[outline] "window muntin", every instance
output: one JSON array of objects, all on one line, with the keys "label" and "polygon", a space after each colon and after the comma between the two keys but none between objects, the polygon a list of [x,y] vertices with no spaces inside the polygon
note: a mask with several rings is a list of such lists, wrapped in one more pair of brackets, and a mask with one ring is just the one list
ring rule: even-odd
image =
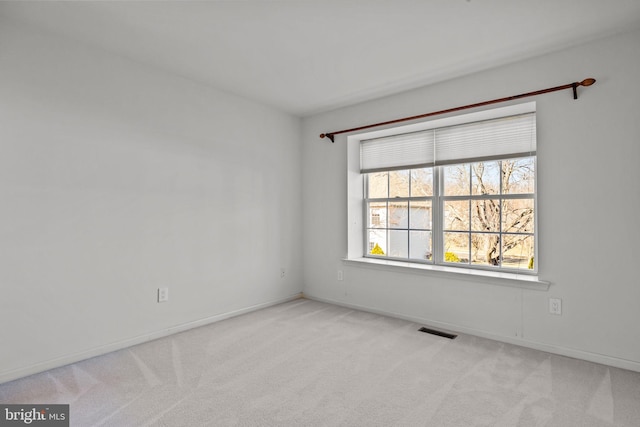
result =
[{"label": "window muntin", "polygon": [[[523,272],[535,272],[535,155],[517,158],[370,173],[366,174],[365,203],[368,216],[366,238],[367,256],[426,263]],[[379,216],[379,220],[373,221],[374,215]]]},{"label": "window muntin", "polygon": [[527,157],[447,166],[440,170],[445,187],[444,194],[441,198],[443,206],[444,258],[443,262],[468,265],[494,269],[525,270],[534,270],[535,240],[535,155]]},{"label": "window muntin", "polygon": [[434,203],[433,188],[433,168],[419,168],[370,173],[366,174],[366,198],[365,202],[367,219],[366,241],[367,255],[426,262],[432,260],[432,215]]}]

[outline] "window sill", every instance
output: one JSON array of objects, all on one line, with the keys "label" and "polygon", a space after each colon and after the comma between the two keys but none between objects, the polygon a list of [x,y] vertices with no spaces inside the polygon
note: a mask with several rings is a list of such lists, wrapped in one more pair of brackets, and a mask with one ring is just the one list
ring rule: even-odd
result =
[{"label": "window sill", "polygon": [[547,291],[550,286],[550,282],[541,280],[534,275],[477,270],[436,265],[420,264],[407,262],[367,258],[353,258],[343,259],[343,262],[358,267],[371,268],[395,271],[405,273],[412,273],[432,275],[454,279],[466,280],[504,286],[509,286],[542,291]]}]

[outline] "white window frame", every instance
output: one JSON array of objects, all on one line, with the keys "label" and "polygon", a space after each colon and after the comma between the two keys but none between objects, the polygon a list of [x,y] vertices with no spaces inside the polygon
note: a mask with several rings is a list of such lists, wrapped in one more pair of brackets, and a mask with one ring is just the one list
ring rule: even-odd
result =
[{"label": "white window frame", "polygon": [[[549,282],[539,279],[538,274],[539,259],[538,255],[539,245],[538,211],[537,206],[537,178],[534,194],[534,224],[535,270],[527,270],[509,271],[478,268],[474,266],[463,267],[450,264],[444,265],[387,259],[380,257],[367,257],[365,183],[364,175],[360,171],[360,141],[370,139],[443,127],[528,113],[537,111],[535,102],[514,105],[402,126],[347,136],[348,222],[347,255],[344,261],[376,268],[410,270],[421,272],[449,275],[459,275],[476,277],[481,281],[485,279],[494,284],[496,278],[499,284],[513,284],[535,289],[548,288]],[[441,221],[434,219],[433,238],[434,260],[436,248],[442,245],[436,239],[442,239]],[[432,208],[433,215],[441,215],[441,200],[435,198]],[[435,185],[439,185],[438,174],[434,173]]]}]

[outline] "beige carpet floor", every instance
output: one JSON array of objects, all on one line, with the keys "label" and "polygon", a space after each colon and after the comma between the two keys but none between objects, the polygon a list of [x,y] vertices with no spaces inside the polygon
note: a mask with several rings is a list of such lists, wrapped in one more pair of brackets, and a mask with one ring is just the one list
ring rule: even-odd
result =
[{"label": "beige carpet floor", "polygon": [[423,325],[304,299],[300,299],[32,376],[0,385],[0,403],[69,403],[72,426],[495,426],[640,426],[640,373],[600,365],[466,335],[451,340],[416,331]]}]

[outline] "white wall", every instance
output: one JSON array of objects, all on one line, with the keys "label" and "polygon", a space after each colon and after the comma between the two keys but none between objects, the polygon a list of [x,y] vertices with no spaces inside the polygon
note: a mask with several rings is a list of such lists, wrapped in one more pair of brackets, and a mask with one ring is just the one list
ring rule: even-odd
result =
[{"label": "white wall", "polygon": [[[303,122],[304,293],[310,297],[394,315],[424,323],[640,371],[640,342],[637,329],[640,324],[638,264],[640,237],[640,86],[634,83],[640,73],[640,31],[635,31],[431,86],[307,118]],[[539,276],[553,283],[547,292],[424,273],[403,273],[358,266],[340,261],[347,255],[347,158],[346,135],[337,136],[335,144],[317,134],[493,99],[581,80],[589,76],[598,79],[595,86],[579,90],[579,100],[573,101],[570,90],[536,97],[538,130]],[[548,297],[562,298],[563,316],[548,314]],[[337,270],[344,270],[344,281],[337,281]]]},{"label": "white wall", "polygon": [[[0,285],[0,382],[168,333],[169,328],[182,328],[213,320],[229,314],[292,297],[302,291],[300,119],[96,49],[4,21],[0,27]],[[169,287],[170,301],[161,305],[156,302],[157,287]],[[285,267],[285,278],[280,278],[280,268]]]}]

